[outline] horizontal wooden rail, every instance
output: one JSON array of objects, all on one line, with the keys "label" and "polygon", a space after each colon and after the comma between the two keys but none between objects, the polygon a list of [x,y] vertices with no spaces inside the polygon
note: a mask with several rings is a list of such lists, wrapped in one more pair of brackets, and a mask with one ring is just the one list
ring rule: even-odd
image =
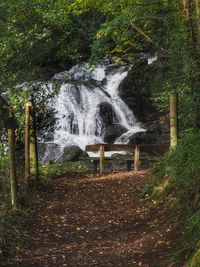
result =
[{"label": "horizontal wooden rail", "polygon": [[[112,161],[133,161],[133,158],[131,157],[120,157],[122,158],[118,157],[120,158],[110,157],[104,157],[105,160]],[[79,160],[88,161],[95,161],[99,162],[100,158],[98,157],[79,157]],[[159,159],[159,157],[153,156],[154,157],[142,156],[144,157],[140,157],[140,160],[158,161]]]},{"label": "horizontal wooden rail", "polygon": [[97,144],[93,145],[87,145],[85,150],[89,152],[96,152],[100,150],[100,146],[104,146],[105,152],[112,151],[121,151],[132,152],[135,148],[135,146],[124,145],[106,144]]},{"label": "horizontal wooden rail", "polygon": [[[87,145],[85,151],[90,152],[97,152],[100,150],[100,146],[104,146],[104,148],[105,152],[114,151],[120,151],[131,152],[135,151],[136,145],[132,145],[116,144],[95,144],[93,145]],[[151,145],[137,145],[137,147],[139,147],[141,151],[146,152],[166,152],[169,150],[169,146],[167,145],[161,145],[153,144]]]},{"label": "horizontal wooden rail", "polygon": [[[157,161],[159,157],[145,157],[141,156],[142,151],[143,152],[158,152],[163,154],[169,150],[169,146],[167,145],[159,145],[155,144],[147,145],[140,145],[142,144],[137,145],[133,145],[115,144],[96,144],[92,145],[87,145],[85,150],[88,152],[100,152],[100,156],[99,158],[95,157],[91,158],[88,158],[88,160],[93,160],[94,164],[98,165],[97,164],[99,161],[100,169],[99,167],[100,175],[102,175],[104,171],[105,160],[114,160],[112,161],[119,160],[126,160],[127,162],[127,167],[131,160],[134,164],[134,170],[138,170],[140,166],[140,161],[142,160],[146,160]],[[111,158],[105,157],[105,152],[109,152],[107,151],[121,151],[130,152],[134,155],[133,156],[132,158],[127,157],[123,158]]]}]

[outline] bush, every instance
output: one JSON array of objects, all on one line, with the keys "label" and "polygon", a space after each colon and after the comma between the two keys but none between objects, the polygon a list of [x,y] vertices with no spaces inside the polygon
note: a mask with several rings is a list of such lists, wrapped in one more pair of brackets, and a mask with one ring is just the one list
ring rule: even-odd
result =
[{"label": "bush", "polygon": [[[155,166],[154,170],[154,174],[156,174],[158,184],[161,185],[162,183],[166,185],[167,180],[167,185],[163,191],[163,193],[167,193],[171,189],[175,187],[181,189],[177,192],[180,199],[184,198],[189,205],[195,206],[200,204],[198,201],[200,192],[200,131],[195,130],[191,130],[186,132],[179,142],[177,147],[166,154],[162,162]],[[185,191],[187,191],[187,195],[185,195]]]},{"label": "bush", "polygon": [[40,168],[40,173],[41,179],[54,179],[63,176],[67,173],[80,173],[88,171],[88,167],[86,163],[77,161],[78,162],[70,162],[63,164],[59,164],[52,162],[48,163],[50,164],[41,165]]}]

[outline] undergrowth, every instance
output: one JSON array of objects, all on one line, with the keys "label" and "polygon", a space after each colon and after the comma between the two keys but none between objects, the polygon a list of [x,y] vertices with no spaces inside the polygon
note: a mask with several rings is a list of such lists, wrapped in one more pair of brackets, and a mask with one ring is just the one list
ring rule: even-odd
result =
[{"label": "undergrowth", "polygon": [[189,130],[181,138],[177,147],[168,152],[160,163],[154,167],[153,172],[156,178],[156,184],[154,190],[154,194],[162,198],[167,198],[170,205],[173,205],[177,215],[179,215],[185,226],[185,231],[189,239],[188,243],[186,244],[184,253],[193,254],[188,263],[188,267],[196,267],[200,266],[200,131],[196,130]]},{"label": "undergrowth", "polygon": [[12,254],[17,238],[22,238],[23,232],[22,223],[23,217],[24,219],[26,215],[25,210],[19,209],[16,211],[14,211],[6,205],[2,204],[0,207],[0,259],[9,254]]},{"label": "undergrowth", "polygon": [[23,224],[24,220],[27,216],[27,208],[29,208],[32,204],[32,200],[30,197],[30,193],[33,189],[31,185],[28,189],[28,187],[24,186],[25,187],[21,187],[18,193],[18,206],[17,210],[13,210],[13,208],[11,207],[9,194],[8,194],[2,198],[2,201],[0,207],[0,259],[8,256],[15,252],[15,243],[16,245],[18,239],[22,240],[25,236],[25,232],[23,230]]},{"label": "undergrowth", "polygon": [[47,164],[40,165],[40,176],[42,180],[47,179],[55,179],[63,176],[67,173],[82,173],[88,171],[88,166],[86,163],[77,161],[75,162],[70,162],[63,164],[58,164],[54,162],[51,162]]}]

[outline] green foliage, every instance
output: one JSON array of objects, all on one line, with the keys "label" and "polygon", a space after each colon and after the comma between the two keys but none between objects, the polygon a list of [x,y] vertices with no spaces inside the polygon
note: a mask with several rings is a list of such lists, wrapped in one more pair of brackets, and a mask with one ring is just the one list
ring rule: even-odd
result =
[{"label": "green foliage", "polygon": [[[169,204],[173,202],[176,207],[176,217],[178,212],[182,219],[185,223],[186,229],[186,233],[188,233],[190,237],[188,241],[190,248],[186,245],[187,250],[189,249],[191,252],[200,239],[200,168],[199,162],[200,162],[200,130],[188,130],[183,136],[178,145],[177,148],[172,149],[165,157],[162,162],[157,165],[154,169],[154,173],[157,177],[155,189],[155,194],[161,197],[167,197]],[[196,253],[191,263],[191,266],[199,266],[194,264],[199,261],[199,252]]]},{"label": "green foliage", "polygon": [[76,162],[70,162],[63,164],[57,164],[54,162],[50,162],[49,164],[43,165],[40,166],[40,173],[41,179],[55,179],[59,177],[61,177],[68,173],[82,173],[87,171],[88,170],[88,166],[83,162],[78,162],[78,161]]},{"label": "green foliage", "polygon": [[8,159],[7,150],[6,152],[5,146],[1,140],[0,143],[0,197],[6,190],[8,179]]},{"label": "green foliage", "polygon": [[[200,144],[199,140],[200,136],[200,132],[197,130],[188,130],[183,136],[179,143],[179,144],[176,148],[172,150],[166,155],[164,160],[157,168],[162,174],[162,176],[165,180],[165,176],[169,177],[177,186],[181,186],[186,187],[196,184],[200,181],[200,177],[199,175],[200,171],[200,167],[199,163],[200,159]],[[198,193],[199,187],[195,187],[196,193]]]},{"label": "green foliage", "polygon": [[196,267],[200,266],[200,249],[196,251],[196,252],[192,257],[188,264],[188,267]]},{"label": "green foliage", "polygon": [[23,139],[24,130],[25,112],[25,105],[28,99],[32,100],[34,105],[34,109],[36,120],[37,132],[39,136],[42,136],[45,132],[49,131],[53,131],[56,125],[55,111],[51,104],[53,99],[56,95],[59,87],[55,84],[50,85],[43,83],[37,82],[39,83],[26,83],[16,87],[13,89],[8,90],[8,96],[10,101],[10,105],[12,108],[13,113],[14,113],[18,123],[18,131],[19,139]]},{"label": "green foliage", "polygon": [[0,66],[1,72],[1,82],[4,86],[12,83],[27,81],[36,77],[42,77],[49,73],[55,72],[55,69],[63,69],[70,64],[74,64],[78,61],[82,61],[87,58],[90,42],[94,32],[99,22],[94,21],[91,23],[90,17],[93,16],[93,11],[88,9],[83,1],[76,1],[66,0],[68,1],[58,0],[54,1],[38,0],[30,2],[26,0],[19,1],[17,0],[10,0],[5,2],[0,2],[0,26],[1,32],[0,36],[1,40],[0,50],[1,60]]},{"label": "green foliage", "polygon": [[[166,33],[163,44],[167,49],[168,58],[168,62],[170,69],[168,79],[164,83],[168,89],[170,91],[175,89],[179,95],[179,108],[180,126],[181,130],[189,128],[193,128],[198,127],[199,115],[199,79],[196,77],[199,76],[200,71],[199,60],[200,51],[198,43],[198,37],[195,32],[193,32],[188,23],[188,19],[190,19],[191,27],[197,27],[194,26],[196,22],[195,15],[195,11],[190,9],[190,18],[185,18],[184,14],[184,10],[183,6],[179,3],[175,1],[172,5],[173,12],[170,13],[165,16]],[[196,39],[196,43],[195,43],[194,39]],[[192,1],[190,1],[191,6]]]},{"label": "green foliage", "polygon": [[[165,29],[158,27],[156,32],[155,23],[158,23],[163,26],[163,18],[158,14],[164,9],[168,9],[167,1],[159,6],[158,5],[154,5],[145,1],[128,1],[122,0],[119,2],[113,1],[105,2],[98,0],[100,1],[95,1],[94,5],[96,9],[103,13],[106,18],[105,22],[101,24],[101,26],[97,32],[94,40],[92,53],[92,57],[112,56],[119,56],[127,58],[130,53],[139,52],[144,52],[146,49],[151,50],[152,47],[158,47],[158,42],[154,40],[156,35],[160,35],[160,31]],[[153,39],[149,36],[153,30],[155,35]]]},{"label": "green foliage", "polygon": [[15,237],[16,238],[19,234],[19,233],[22,229],[21,223],[22,217],[23,216],[25,215],[23,211],[19,211],[15,212],[14,211],[9,209],[6,205],[2,204],[1,203],[0,210],[0,259],[3,255],[4,257],[4,252],[6,252],[11,243],[14,248]]}]

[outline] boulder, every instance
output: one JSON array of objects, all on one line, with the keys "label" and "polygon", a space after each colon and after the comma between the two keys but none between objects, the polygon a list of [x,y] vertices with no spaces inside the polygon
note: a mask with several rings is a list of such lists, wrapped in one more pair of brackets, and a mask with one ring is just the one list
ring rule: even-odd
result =
[{"label": "boulder", "polygon": [[64,148],[62,156],[62,160],[61,160],[63,163],[69,161],[75,161],[79,160],[80,157],[89,157],[87,153],[88,152],[83,151],[80,147],[76,146],[68,146]]},{"label": "boulder", "polygon": [[110,124],[112,125],[108,125],[106,129],[104,137],[104,141],[107,143],[114,143],[115,140],[120,136],[128,130],[123,126],[119,124]]},{"label": "boulder", "polygon": [[112,107],[111,104],[107,103],[108,102],[104,102],[99,105],[100,110],[99,113],[105,125],[106,126],[107,126],[113,123],[114,117],[114,112]]},{"label": "boulder", "polygon": [[151,131],[147,131],[145,132],[138,132],[132,135],[129,140],[129,145],[146,144],[154,144],[159,143],[159,135],[156,133]]}]

